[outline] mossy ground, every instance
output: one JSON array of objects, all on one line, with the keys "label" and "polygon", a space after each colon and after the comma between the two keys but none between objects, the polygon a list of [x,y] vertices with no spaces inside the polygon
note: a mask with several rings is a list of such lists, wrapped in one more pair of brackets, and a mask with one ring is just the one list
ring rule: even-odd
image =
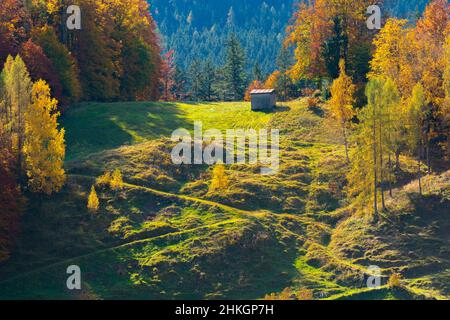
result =
[{"label": "mossy ground", "polygon": [[[207,103],[203,104],[139,103],[85,104],[71,110],[63,118],[68,143],[67,184],[60,194],[50,197],[31,197],[24,217],[22,236],[12,258],[0,268],[0,298],[87,299],[257,299],[289,287],[294,292],[311,288],[316,299],[408,299],[449,297],[449,249],[448,216],[450,180],[448,173],[425,179],[426,196],[417,198],[415,182],[397,186],[380,223],[373,224],[370,218],[356,210],[344,192],[346,167],[343,148],[334,123],[317,110],[309,110],[302,100],[280,105],[274,113],[253,113],[247,103]],[[281,131],[281,162],[279,172],[273,176],[260,175],[257,165],[227,165],[228,189],[210,193],[211,168],[207,166],[174,166],[170,161],[171,133],[178,128],[193,129],[193,122],[203,121],[203,129],[273,128]],[[105,187],[97,189],[101,205],[97,214],[89,213],[86,207],[87,196],[91,186],[104,171],[120,168],[126,183],[122,191],[113,191]],[[400,272],[404,278],[401,288],[384,287],[368,290],[366,284],[369,265],[378,265],[382,270],[384,285],[390,274]],[[82,271],[83,291],[74,293],[65,289],[67,267],[72,264],[80,265]],[[411,176],[408,172],[411,159],[403,159],[405,177]]]}]

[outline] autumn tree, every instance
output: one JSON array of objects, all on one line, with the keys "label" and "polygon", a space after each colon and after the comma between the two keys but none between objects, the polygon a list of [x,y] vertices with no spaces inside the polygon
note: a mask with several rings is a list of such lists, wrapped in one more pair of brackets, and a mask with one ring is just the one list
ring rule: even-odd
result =
[{"label": "autumn tree", "polygon": [[427,102],[426,119],[426,128],[425,132],[426,136],[426,157],[428,173],[431,173],[431,149],[434,148],[437,152],[438,141],[446,141],[445,121],[442,117],[442,108],[445,97],[444,87],[443,84],[444,80],[445,60],[443,59],[445,52],[445,44],[450,18],[450,4],[445,0],[433,0],[426,8],[422,18],[417,22],[416,37],[418,43],[417,50],[418,58],[414,67],[420,71],[420,80],[424,89]]},{"label": "autumn tree", "polygon": [[421,84],[417,84],[414,88],[412,94],[407,103],[405,112],[407,113],[407,133],[409,150],[417,155],[416,157],[418,161],[418,168],[417,172],[419,184],[419,193],[422,193],[421,172],[421,167],[423,156],[424,140],[425,138],[424,133],[425,115],[424,110],[426,107],[426,101],[424,88]]},{"label": "autumn tree", "polygon": [[263,88],[263,84],[259,81],[258,80],[254,80],[249,86],[247,90],[246,91],[244,98],[244,101],[250,101],[251,99],[251,92],[256,89],[261,89]]},{"label": "autumn tree", "polygon": [[0,263],[9,258],[11,250],[20,231],[20,216],[21,212],[20,207],[20,199],[21,197],[14,172],[11,168],[15,167],[14,163],[15,159],[10,148],[10,140],[7,134],[4,130],[4,126],[1,118],[0,120],[0,196]]},{"label": "autumn tree", "polygon": [[114,16],[107,11],[111,8],[95,0],[79,0],[79,4],[83,13],[83,32],[78,32],[73,41],[73,53],[77,60],[80,71],[80,77],[83,95],[84,100],[111,101],[117,99],[120,95],[120,78],[123,73],[123,65],[119,63],[121,54],[121,47],[120,40],[112,36],[114,28]]},{"label": "autumn tree", "polygon": [[33,42],[31,38],[29,40],[21,45],[20,52],[20,56],[24,61],[30,74],[32,81],[36,81],[40,79],[45,80],[49,85],[51,89],[52,96],[59,100],[64,99],[62,93],[62,87],[57,73],[53,66],[53,64],[50,60],[45,54],[42,48],[38,45]]},{"label": "autumn tree", "polygon": [[174,79],[176,68],[174,60],[174,52],[175,51],[171,50],[163,55],[163,61],[161,69],[161,73],[162,95],[162,99],[165,101],[169,101],[173,99],[173,88],[175,84]]},{"label": "autumn tree", "polygon": [[26,41],[31,24],[31,18],[22,0],[2,0],[0,3],[0,67],[5,62],[8,55],[15,55],[19,52],[20,44]]},{"label": "autumn tree", "polygon": [[24,153],[26,161],[26,167],[28,179],[28,184],[31,191],[36,192],[41,192],[49,195],[60,190],[64,184],[65,180],[65,173],[63,168],[63,164],[65,155],[64,129],[59,130],[57,119],[59,115],[57,111],[57,100],[50,97],[50,89],[44,80],[39,80],[33,86],[31,103],[26,113],[26,117]]},{"label": "autumn tree", "polygon": [[90,193],[88,197],[87,207],[90,212],[93,213],[97,212],[99,208],[99,200],[97,195],[96,190],[94,186],[92,186],[91,189]]},{"label": "autumn tree", "polygon": [[214,167],[212,174],[212,178],[211,183],[209,189],[210,192],[220,191],[224,191],[228,186],[228,178],[225,169],[225,165],[222,163],[217,163]]},{"label": "autumn tree", "polygon": [[119,169],[115,169],[113,173],[112,174],[110,182],[110,186],[112,190],[117,191],[123,189],[124,185],[123,178],[122,180],[122,175]]},{"label": "autumn tree", "polygon": [[349,75],[360,81],[364,81],[366,69],[370,59],[370,44],[372,36],[371,32],[360,32],[367,29],[366,24],[366,12],[368,7],[374,3],[368,0],[320,0],[308,3],[302,3],[294,16],[292,25],[288,27],[285,44],[294,48],[295,62],[289,72],[294,80],[305,78],[310,79],[335,76],[338,70],[338,61],[343,58],[348,70],[352,71]]},{"label": "autumn tree", "polygon": [[332,96],[329,103],[333,117],[339,122],[342,130],[347,162],[350,162],[349,156],[348,137],[347,131],[352,119],[355,114],[353,108],[355,100],[354,98],[355,86],[352,81],[351,77],[346,74],[345,67],[345,60],[340,60],[340,75],[333,83],[331,87],[331,94]]},{"label": "autumn tree", "polygon": [[271,74],[270,74],[264,83],[264,86],[262,87],[269,89],[276,89],[277,87],[278,81],[281,75],[280,71],[276,70]]},{"label": "autumn tree", "polygon": [[374,41],[375,51],[373,55],[373,58],[370,63],[371,71],[368,77],[382,77],[386,79],[389,78],[394,79],[397,83],[401,83],[401,69],[404,67],[402,57],[401,44],[406,33],[404,28],[407,23],[407,20],[401,20],[392,18],[387,20],[385,25],[376,37]]},{"label": "autumn tree", "polygon": [[369,80],[366,89],[366,93],[368,102],[367,106],[359,111],[357,115],[360,122],[355,131],[354,140],[356,147],[352,149],[351,154],[352,161],[350,170],[347,176],[348,182],[348,192],[350,196],[354,196],[357,202],[363,207],[371,201],[373,205],[373,211],[374,221],[378,221],[379,217],[379,200],[380,176],[381,168],[379,159],[382,152],[380,150],[380,143],[381,139],[379,130],[382,114],[381,110],[382,102],[383,81],[377,78]]},{"label": "autumn tree", "polygon": [[3,107],[1,111],[1,116],[7,132],[11,138],[12,151],[17,160],[16,163],[19,181],[23,182],[25,178],[23,168],[25,164],[23,154],[23,150],[25,138],[25,115],[28,109],[30,102],[32,82],[24,62],[18,55],[14,59],[9,55],[1,75],[2,85],[2,93]]},{"label": "autumn tree", "polygon": [[[33,30],[32,37],[33,42],[39,45],[43,50],[46,57],[48,57],[52,64],[58,79],[60,81],[62,88],[62,94],[64,98],[62,102],[63,104],[67,104],[75,102],[79,100],[81,96],[81,85],[79,77],[79,72],[77,64],[74,58],[65,46],[59,42],[59,40],[53,28],[45,25],[44,27]],[[55,91],[56,87],[51,89]]]},{"label": "autumn tree", "polygon": [[[103,32],[111,32],[110,38],[117,40],[117,42],[113,44],[115,53],[119,53],[118,60],[114,54],[112,57],[114,63],[119,66],[118,71],[122,99],[155,100],[159,98],[160,83],[160,79],[164,78],[162,74],[163,68],[167,67],[167,55],[166,60],[165,64],[160,54],[159,40],[156,30],[156,25],[150,13],[149,4],[144,0],[126,0],[122,1],[112,0],[106,0],[105,13],[112,18],[105,20],[102,26]],[[173,54],[172,56],[170,64],[173,64]],[[170,67],[168,72],[172,72]]]},{"label": "autumn tree", "polygon": [[444,86],[445,98],[443,103],[443,107],[441,111],[442,116],[444,123],[444,129],[446,133],[447,137],[447,160],[450,160],[450,31],[446,40],[444,59],[445,68],[443,86]]},{"label": "autumn tree", "polygon": [[107,170],[104,174],[96,179],[96,185],[101,186],[109,186],[111,182],[111,177],[112,179],[111,173],[108,171]]}]

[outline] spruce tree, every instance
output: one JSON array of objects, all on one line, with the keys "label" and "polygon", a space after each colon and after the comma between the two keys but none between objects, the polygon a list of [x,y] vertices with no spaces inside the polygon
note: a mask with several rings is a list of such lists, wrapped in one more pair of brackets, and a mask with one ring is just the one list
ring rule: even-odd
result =
[{"label": "spruce tree", "polygon": [[225,79],[228,89],[231,93],[232,99],[236,101],[242,99],[244,95],[246,87],[246,77],[244,69],[245,59],[245,55],[244,51],[239,42],[234,32],[230,37],[227,44],[227,50],[226,61],[224,69],[225,75]]}]

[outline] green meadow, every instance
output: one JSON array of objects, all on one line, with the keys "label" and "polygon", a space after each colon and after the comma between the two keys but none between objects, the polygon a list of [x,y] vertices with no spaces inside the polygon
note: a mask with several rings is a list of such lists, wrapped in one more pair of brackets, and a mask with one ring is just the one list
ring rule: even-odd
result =
[{"label": "green meadow", "polygon": [[[442,191],[450,188],[450,172],[445,172],[423,181],[428,185],[426,197],[418,198],[414,192],[414,183],[396,188],[382,223],[374,226],[362,210],[356,210],[346,197],[343,188],[345,161],[344,149],[336,134],[337,127],[325,117],[326,110],[309,110],[304,99],[282,104],[272,113],[251,112],[249,103],[86,103],[69,110],[61,119],[66,132],[67,152],[66,170],[68,179],[62,192],[50,198],[32,197],[28,205],[29,214],[24,215],[22,237],[11,259],[0,267],[0,299],[259,299],[288,290],[291,298],[302,298],[307,291],[314,299],[441,299],[450,297],[449,274],[448,210],[450,195]],[[209,191],[212,168],[207,166],[175,166],[170,162],[171,134],[177,128],[193,129],[194,121],[202,121],[204,130],[214,128],[219,130],[273,128],[281,131],[281,159],[279,172],[272,176],[259,175],[259,165],[239,164],[225,166],[229,184],[225,191]],[[121,191],[113,191],[106,187],[97,187],[101,207],[95,214],[86,209],[88,194],[97,177],[116,168],[121,170],[125,184]],[[82,270],[82,291],[66,290],[66,267],[77,264]],[[374,289],[367,288],[368,267],[378,265],[382,273],[382,287]],[[396,271],[405,276],[397,286],[387,286],[387,280]]]}]

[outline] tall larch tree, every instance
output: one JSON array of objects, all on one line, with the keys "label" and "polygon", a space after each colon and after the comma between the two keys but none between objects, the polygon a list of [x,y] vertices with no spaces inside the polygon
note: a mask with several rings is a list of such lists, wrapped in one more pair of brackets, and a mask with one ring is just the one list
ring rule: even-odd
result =
[{"label": "tall larch tree", "polygon": [[352,81],[351,77],[346,74],[345,65],[343,58],[340,62],[340,75],[333,83],[331,87],[331,98],[329,102],[332,114],[340,124],[344,143],[347,162],[350,163],[348,141],[348,129],[355,114],[353,107],[355,100],[354,96],[355,90],[355,86]]},{"label": "tall larch tree", "polygon": [[[397,87],[392,79],[388,78],[384,83],[382,95],[382,104],[383,116],[382,120],[384,124],[380,139],[381,137],[381,144],[385,146],[385,151],[387,154],[387,162],[386,167],[382,169],[385,177],[384,181],[387,181],[390,196],[393,196],[392,191],[395,178],[395,173],[393,160],[395,156],[399,154],[404,146],[403,143],[403,128],[404,126],[402,122],[404,119],[400,102],[400,95]],[[384,191],[385,183],[382,187],[382,192]]]},{"label": "tall larch tree", "polygon": [[3,122],[11,138],[12,151],[17,160],[16,164],[17,170],[17,174],[21,183],[26,179],[23,170],[24,164],[23,149],[25,138],[25,115],[30,103],[32,83],[31,79],[25,64],[19,55],[14,59],[10,56],[8,57],[1,75],[3,88],[2,93],[4,104],[2,111]]},{"label": "tall larch tree", "polygon": [[358,116],[360,123],[357,127],[354,138],[356,147],[352,149],[352,158],[351,169],[347,176],[349,183],[348,189],[351,196],[355,196],[363,207],[372,200],[374,221],[378,221],[379,217],[379,207],[378,203],[381,194],[379,190],[382,185],[381,176],[382,166],[380,162],[380,156],[383,152],[380,148],[382,139],[380,135],[380,124],[382,121],[382,100],[384,81],[378,78],[372,78],[367,85],[366,92],[368,103],[366,107],[359,111]]},{"label": "tall larch tree", "polygon": [[425,91],[422,85],[419,82],[413,89],[411,97],[407,100],[406,109],[407,119],[406,124],[407,128],[408,144],[411,153],[417,155],[418,165],[417,173],[419,184],[419,193],[422,193],[422,180],[421,182],[422,161],[424,154],[424,143],[426,138],[426,134],[424,131],[426,120],[426,115],[425,110],[427,106],[426,100]]},{"label": "tall larch tree", "polygon": [[406,31],[404,28],[408,20],[401,20],[392,18],[387,20],[386,24],[374,40],[375,52],[374,50],[373,58],[370,63],[371,71],[368,77],[381,77],[385,79],[389,78],[394,79],[397,83],[401,81],[400,75],[402,66],[401,64],[402,60],[401,43]]},{"label": "tall larch tree", "polygon": [[59,130],[57,119],[59,115],[57,111],[57,101],[50,96],[50,89],[44,80],[39,80],[33,85],[32,92],[32,101],[26,113],[26,123],[25,132],[26,138],[24,148],[29,189],[33,192],[44,193],[49,195],[60,190],[65,182],[65,173],[63,168],[63,164],[65,155],[64,129]]}]

